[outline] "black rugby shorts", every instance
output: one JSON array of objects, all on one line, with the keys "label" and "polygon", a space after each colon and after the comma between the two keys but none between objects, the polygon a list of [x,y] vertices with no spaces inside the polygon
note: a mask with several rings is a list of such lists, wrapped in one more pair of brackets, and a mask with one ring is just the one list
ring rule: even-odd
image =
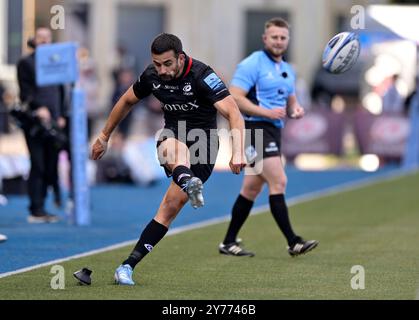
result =
[{"label": "black rugby shorts", "polygon": [[[245,121],[246,132],[245,139],[245,153],[247,161],[250,166],[254,166],[257,162],[266,158],[273,157],[281,155],[281,129],[269,122],[261,121]],[[262,135],[258,133],[257,129],[262,130]]]},{"label": "black rugby shorts", "polygon": [[[190,130],[186,133],[186,142],[184,137],[180,137],[178,134],[177,129],[171,129],[174,135],[173,137],[187,146],[190,152],[191,170],[196,177],[200,178],[203,183],[208,180],[214,168],[218,153],[219,147],[219,137],[216,129],[201,129],[205,134],[205,136],[190,137]],[[171,177],[172,173],[166,166],[163,159],[159,158],[160,164],[164,169],[167,177]],[[160,144],[168,138],[163,131],[159,137],[156,147],[159,148]]]}]

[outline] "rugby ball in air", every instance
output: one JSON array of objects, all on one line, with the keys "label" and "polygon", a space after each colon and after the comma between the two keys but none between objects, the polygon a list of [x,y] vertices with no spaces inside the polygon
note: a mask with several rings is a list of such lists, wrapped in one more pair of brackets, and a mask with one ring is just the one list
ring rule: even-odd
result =
[{"label": "rugby ball in air", "polygon": [[343,32],[334,36],[328,43],[325,48],[323,52],[322,60],[322,64],[324,69],[331,73],[338,74],[343,73],[349,70],[356,62],[358,58],[360,51],[360,43],[358,37],[355,33],[351,32]]}]

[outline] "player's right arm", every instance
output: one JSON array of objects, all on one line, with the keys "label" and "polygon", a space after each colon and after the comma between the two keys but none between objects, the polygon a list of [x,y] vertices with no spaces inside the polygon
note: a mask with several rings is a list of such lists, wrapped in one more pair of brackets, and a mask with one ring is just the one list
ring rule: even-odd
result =
[{"label": "player's right arm", "polygon": [[247,97],[248,93],[255,88],[259,87],[260,73],[259,75],[260,65],[259,53],[254,53],[238,64],[231,83],[229,90],[239,107],[240,111],[244,114],[251,116],[256,116],[274,120],[284,118],[286,117],[286,112],[285,108],[280,108],[280,107],[272,109],[265,108],[257,104]]},{"label": "player's right arm", "polygon": [[107,148],[107,144],[112,133],[116,127],[126,116],[132,109],[135,104],[139,102],[139,98],[135,94],[132,85],[118,101],[113,108],[106,122],[105,126],[101,132],[99,136],[94,143],[92,147],[92,159],[97,160],[101,159],[105,153]]}]

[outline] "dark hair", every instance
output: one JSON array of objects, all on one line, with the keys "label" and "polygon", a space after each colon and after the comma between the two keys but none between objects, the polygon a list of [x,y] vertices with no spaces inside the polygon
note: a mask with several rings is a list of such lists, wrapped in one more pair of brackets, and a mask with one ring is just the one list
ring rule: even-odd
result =
[{"label": "dark hair", "polygon": [[279,18],[273,18],[267,21],[266,20],[265,26],[265,30],[272,26],[280,27],[283,28],[290,29],[290,25],[289,24],[285,19]]},{"label": "dark hair", "polygon": [[171,50],[173,50],[176,57],[181,53],[183,52],[183,49],[181,40],[176,36],[172,34],[164,33],[163,33],[159,35],[153,40],[151,47],[151,52],[154,54],[161,54]]}]

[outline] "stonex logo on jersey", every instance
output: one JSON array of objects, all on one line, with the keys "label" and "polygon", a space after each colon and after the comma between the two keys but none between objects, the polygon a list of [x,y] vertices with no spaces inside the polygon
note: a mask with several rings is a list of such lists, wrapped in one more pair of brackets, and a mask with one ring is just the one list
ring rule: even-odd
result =
[{"label": "stonex logo on jersey", "polygon": [[199,107],[198,103],[197,105],[197,100],[194,100],[194,102],[189,102],[185,104],[164,104],[163,107],[164,110],[173,112],[174,111],[182,111],[186,112],[198,109]]}]

